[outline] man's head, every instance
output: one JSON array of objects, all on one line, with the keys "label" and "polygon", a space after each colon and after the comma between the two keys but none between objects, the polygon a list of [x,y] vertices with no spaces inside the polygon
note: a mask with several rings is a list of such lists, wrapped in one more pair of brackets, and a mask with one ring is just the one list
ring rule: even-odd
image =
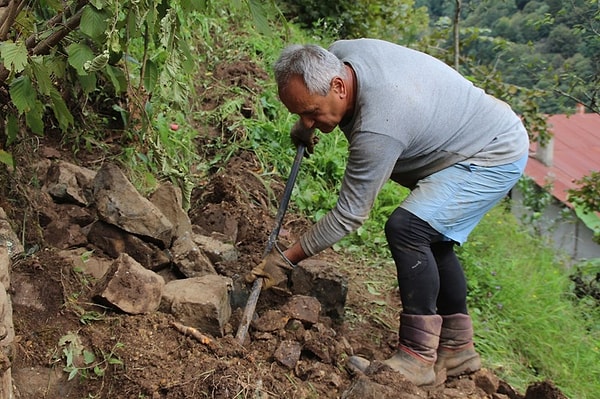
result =
[{"label": "man's head", "polygon": [[343,63],[334,55],[328,51],[316,45],[292,45],[284,49],[274,66],[274,70],[280,98],[289,111],[300,116],[302,122],[306,128],[317,128],[325,133],[331,132],[339,123],[349,110],[348,96],[349,92],[349,73]]}]

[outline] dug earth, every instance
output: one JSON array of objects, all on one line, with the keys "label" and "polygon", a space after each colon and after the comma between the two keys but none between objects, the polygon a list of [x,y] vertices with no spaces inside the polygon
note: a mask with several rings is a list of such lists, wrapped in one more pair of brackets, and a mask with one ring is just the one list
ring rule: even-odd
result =
[{"label": "dug earth", "polygon": [[[275,181],[268,190],[256,176],[257,162],[250,152],[231,159],[225,169],[193,193],[189,211],[184,210],[182,194],[168,181],[146,197],[140,194],[118,166],[107,161],[95,170],[64,161],[49,147],[34,168],[40,184],[26,189],[35,210],[3,199],[0,210],[0,315],[0,398],[12,399],[115,398],[363,398],[474,398],[511,399],[566,398],[550,381],[535,383],[522,395],[488,369],[460,378],[448,379],[433,387],[418,388],[379,362],[391,353],[398,337],[368,319],[346,323],[346,310],[358,315],[355,277],[342,273],[336,254],[328,252],[318,259],[301,262],[291,273],[289,292],[262,292],[248,335],[242,341],[234,337],[250,290],[243,277],[261,258],[272,224],[272,209],[283,186]],[[27,219],[35,219],[44,243],[23,248],[26,222],[21,224],[19,236],[12,227]],[[300,217],[289,217],[278,238],[285,246],[309,223]],[[375,359],[367,374],[353,374],[345,368],[345,360],[356,353]]]}]

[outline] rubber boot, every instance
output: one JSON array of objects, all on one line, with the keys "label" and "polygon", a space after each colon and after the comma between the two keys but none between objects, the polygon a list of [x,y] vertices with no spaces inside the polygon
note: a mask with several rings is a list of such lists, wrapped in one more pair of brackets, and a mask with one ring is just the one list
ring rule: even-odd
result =
[{"label": "rubber boot", "polygon": [[400,319],[399,340],[399,346],[398,350],[391,358],[384,361],[383,363],[402,374],[409,380],[418,386],[433,385],[436,379],[434,368],[437,356],[437,352],[442,322],[441,316],[437,315],[416,315],[402,314]]},{"label": "rubber boot", "polygon": [[443,321],[440,335],[440,339],[435,366],[435,370],[436,374],[446,368],[446,375],[453,377],[474,372],[481,368],[481,358],[475,350],[473,342],[473,329],[471,317],[466,314],[458,313],[451,315],[446,315],[442,316]]}]

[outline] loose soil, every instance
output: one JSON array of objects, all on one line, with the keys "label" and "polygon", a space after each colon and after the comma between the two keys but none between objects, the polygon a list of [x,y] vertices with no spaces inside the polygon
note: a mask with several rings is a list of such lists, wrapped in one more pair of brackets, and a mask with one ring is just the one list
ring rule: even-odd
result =
[{"label": "loose soil", "polygon": [[[57,250],[44,244],[43,235],[49,206],[56,212],[54,217],[67,219],[72,209],[62,204],[50,204],[34,182],[44,180],[37,163],[49,159],[62,159],[96,169],[107,154],[81,151],[74,159],[70,144],[50,134],[23,154],[15,154],[23,166],[13,173],[3,175],[1,206],[5,209],[19,237],[25,238],[27,254],[13,261],[10,293],[13,303],[13,316],[16,336],[12,364],[16,399],[105,398],[163,398],[180,399],[203,398],[340,398],[362,387],[365,378],[387,387],[389,391],[366,390],[361,397],[454,398],[523,398],[502,381],[498,390],[486,393],[479,380],[494,375],[490,371],[448,381],[432,389],[418,389],[398,374],[383,369],[368,377],[354,375],[345,368],[345,358],[353,353],[380,361],[393,353],[399,312],[401,308],[398,293],[392,284],[378,283],[380,273],[393,273],[393,268],[370,268],[346,255],[328,250],[318,256],[348,274],[349,281],[345,317],[340,320],[321,319],[316,326],[302,326],[303,336],[310,335],[322,346],[303,349],[299,363],[290,369],[275,360],[274,353],[281,341],[298,339],[297,332],[283,329],[269,333],[259,333],[250,328],[249,341],[242,345],[234,338],[243,309],[235,309],[224,337],[214,337],[202,342],[175,329],[172,315],[159,312],[146,315],[127,315],[100,306],[91,299],[95,280],[76,269],[59,256]],[[278,199],[283,191],[286,176],[267,181],[260,177],[262,168],[252,152],[239,152],[220,168],[214,170],[193,192],[189,214],[191,222],[206,233],[234,239],[241,257],[236,261],[215,265],[217,272],[230,277],[243,276],[260,260],[272,228]],[[234,65],[224,65],[216,71],[222,83],[248,88],[248,93],[260,92],[257,81],[266,75],[245,59]],[[281,244],[291,244],[311,222],[291,211],[286,217],[280,236]],[[261,294],[257,308],[258,315],[280,308],[287,298],[268,291]],[[531,387],[529,398],[563,398],[562,394],[548,382]],[[205,90],[202,94],[204,107],[217,108],[226,100]],[[209,133],[197,139],[200,153],[216,138]],[[252,117],[251,100],[240,111],[244,117]],[[115,139],[110,150],[118,154],[119,148]],[[222,133],[219,126],[201,130]],[[87,352],[95,354],[94,362],[85,356]]]}]

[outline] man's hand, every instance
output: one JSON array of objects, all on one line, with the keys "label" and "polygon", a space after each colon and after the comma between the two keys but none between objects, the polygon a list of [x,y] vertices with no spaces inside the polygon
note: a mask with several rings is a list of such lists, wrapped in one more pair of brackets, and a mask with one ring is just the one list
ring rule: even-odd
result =
[{"label": "man's hand", "polygon": [[290,134],[291,139],[293,143],[297,148],[300,143],[305,145],[306,148],[305,155],[308,159],[310,153],[311,155],[314,151],[314,146],[318,143],[319,139],[314,132],[315,129],[307,129],[303,126],[301,121],[297,121],[291,129]]},{"label": "man's hand", "polygon": [[244,277],[248,283],[252,283],[257,278],[263,278],[263,288],[266,290],[272,287],[285,288],[280,286],[288,280],[288,274],[292,268],[290,262],[276,249],[274,249],[254,268]]}]

